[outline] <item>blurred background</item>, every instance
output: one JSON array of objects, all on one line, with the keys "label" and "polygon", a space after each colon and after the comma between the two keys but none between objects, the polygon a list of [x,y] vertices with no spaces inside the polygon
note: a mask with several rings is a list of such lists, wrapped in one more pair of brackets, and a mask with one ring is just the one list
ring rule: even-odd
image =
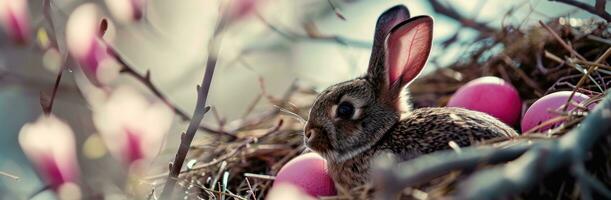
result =
[{"label": "blurred background", "polygon": [[[454,18],[439,14],[428,0],[380,1],[350,0],[258,0],[255,12],[229,25],[222,35],[219,59],[208,102],[219,115],[228,121],[239,119],[261,92],[262,79],[268,94],[280,97],[294,80],[319,90],[337,82],[362,75],[368,64],[375,22],[380,13],[396,4],[405,4],[413,15],[431,15],[435,19],[433,51],[425,73],[460,60],[476,43],[477,32]],[[196,85],[200,83],[204,73],[208,43],[217,20],[219,1],[207,0],[184,0],[178,1],[150,0],[146,3],[144,20],[134,23],[112,21],[104,38],[140,73],[150,70],[151,80],[167,97],[190,116],[195,106]],[[19,181],[0,175],[0,199],[26,199],[44,186],[18,144],[18,134],[23,124],[35,121],[42,113],[40,102],[40,91],[51,91],[58,72],[45,66],[44,53],[35,44],[13,45],[5,31],[0,31],[0,171],[19,176]],[[122,177],[114,176],[122,167],[107,154],[90,158],[82,153],[86,142],[97,132],[92,120],[91,100],[87,99],[87,81],[79,70],[66,70],[59,86],[53,113],[68,123],[75,134],[82,179],[97,190],[106,191],[121,190],[103,182],[120,182]],[[440,0],[441,5],[489,27],[496,28],[509,25],[519,28],[560,16],[569,15],[575,19],[588,19],[595,16],[561,3],[544,0],[493,1],[479,0]],[[106,15],[110,15],[105,1],[51,0],[51,14],[55,26],[60,52],[67,51],[63,42],[67,19],[74,9],[86,2],[97,3]],[[174,116],[174,122],[167,134],[163,149],[148,172],[155,175],[166,169],[178,146],[179,134],[186,129],[187,123]],[[40,0],[31,0],[28,7],[32,36],[45,23]],[[121,74],[111,85],[130,85],[152,100],[157,99],[144,85],[130,76]],[[261,100],[252,113],[268,109],[273,105]],[[36,195],[35,199],[55,199],[49,191]],[[203,121],[213,127],[218,124],[210,113]],[[206,141],[205,132],[200,132],[196,137],[201,141]],[[446,47],[442,44],[449,40],[459,41]],[[581,1],[593,5],[594,0]]]}]

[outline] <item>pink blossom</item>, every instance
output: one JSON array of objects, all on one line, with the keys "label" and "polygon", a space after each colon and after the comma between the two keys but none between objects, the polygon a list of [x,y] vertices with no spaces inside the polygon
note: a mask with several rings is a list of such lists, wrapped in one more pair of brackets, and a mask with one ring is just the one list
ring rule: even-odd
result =
[{"label": "pink blossom", "polygon": [[106,0],[106,3],[114,17],[119,20],[123,22],[128,22],[142,19],[144,15],[147,0]]},{"label": "pink blossom", "polygon": [[28,4],[26,0],[0,0],[0,22],[2,26],[5,30],[11,39],[17,43],[22,44],[26,43],[30,37],[30,25],[29,20],[30,20],[28,8]]},{"label": "pink blossom", "polygon": [[83,72],[92,83],[97,86],[101,86],[107,84],[116,78],[121,68],[114,55],[110,53],[108,44],[101,38],[100,31],[100,26],[101,18],[99,14],[99,9],[93,4],[84,4],[79,7],[73,12],[68,20],[66,27],[66,38],[69,51],[72,56],[79,64]]},{"label": "pink blossom", "polygon": [[19,143],[26,155],[34,165],[44,180],[55,190],[66,183],[76,182],[79,176],[78,163],[76,156],[74,135],[70,127],[64,122],[52,115],[47,116],[41,116],[36,122],[25,124],[20,131],[19,136]]},{"label": "pink blossom", "polygon": [[116,158],[121,160],[128,165],[130,165],[137,161],[148,160],[156,156],[162,146],[163,140],[173,121],[173,113],[166,105],[161,102],[151,102],[146,99],[137,91],[128,87],[123,86],[115,90],[104,104],[94,110],[94,122],[101,135],[110,151]]}]

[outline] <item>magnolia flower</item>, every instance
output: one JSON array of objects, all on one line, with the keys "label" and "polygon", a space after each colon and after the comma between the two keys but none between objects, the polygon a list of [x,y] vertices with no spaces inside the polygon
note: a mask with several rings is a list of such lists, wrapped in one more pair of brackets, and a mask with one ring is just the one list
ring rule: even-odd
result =
[{"label": "magnolia flower", "polygon": [[44,116],[43,114],[36,122],[25,124],[20,131],[19,136],[19,143],[26,155],[28,157],[44,180],[55,190],[59,189],[63,184],[76,182],[79,176],[78,163],[76,156],[74,135],[70,127],[64,122],[52,115]]},{"label": "magnolia flower", "polygon": [[128,22],[142,19],[144,15],[145,8],[146,4],[146,0],[106,0],[106,4],[108,5],[109,9],[115,18],[119,20],[124,22]]},{"label": "magnolia flower", "polygon": [[140,160],[147,160],[153,158],[159,151],[162,145],[165,134],[169,129],[172,123],[173,117],[173,112],[166,105],[161,102],[150,103],[150,102],[133,89],[126,87],[120,87],[114,91],[106,102],[100,107],[95,109],[93,118],[95,125],[113,156],[121,160],[128,165]]},{"label": "magnolia flower", "polygon": [[101,38],[100,29],[100,20],[99,9],[93,4],[90,3],[79,6],[69,17],[66,27],[66,38],[69,51],[72,56],[79,64],[87,77],[94,85],[99,86],[105,85],[116,78],[121,68],[114,55],[109,51],[109,47],[105,41]]},{"label": "magnolia flower", "polygon": [[12,40],[18,43],[25,43],[29,40],[30,34],[28,5],[26,0],[0,0],[0,23],[7,33]]}]

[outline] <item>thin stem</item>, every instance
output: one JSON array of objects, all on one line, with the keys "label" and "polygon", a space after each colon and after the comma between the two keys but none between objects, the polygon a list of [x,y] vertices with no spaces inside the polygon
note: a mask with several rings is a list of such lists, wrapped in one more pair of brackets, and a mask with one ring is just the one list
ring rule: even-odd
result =
[{"label": "thin stem", "polygon": [[[353,39],[337,35],[323,35],[319,33],[314,34],[310,33],[304,35],[288,31],[282,30],[275,25],[271,24],[268,20],[261,15],[262,14],[257,13],[256,15],[259,20],[272,31],[287,39],[291,41],[300,41],[307,40],[312,41],[329,42],[336,43],[341,45],[353,47],[358,48],[371,48],[372,44],[370,42]],[[306,26],[305,29],[311,28]]]},{"label": "thin stem", "polygon": [[[128,63],[125,60],[117,51],[112,48],[107,49],[113,54],[115,58],[122,66],[121,73],[124,73],[133,77],[144,85],[158,98],[167,106],[173,110],[175,114],[176,114],[180,117],[182,121],[190,121],[191,119],[186,112],[182,110],[174,103],[167,98],[161,91],[151,80],[150,71],[147,71],[144,75],[139,73]],[[236,139],[236,136],[223,130],[215,129],[209,127],[204,125],[200,125],[197,129],[210,133],[227,136],[232,139]]]},{"label": "thin stem", "polygon": [[53,107],[56,95],[58,91],[59,85],[60,84],[63,72],[63,66],[59,71],[55,81],[52,93],[49,101],[48,104],[44,105],[47,102],[41,102],[41,105],[44,113],[48,115],[49,114],[52,112]]},{"label": "thin stem", "polygon": [[3,176],[9,177],[10,178],[14,180],[18,180],[21,178],[17,176],[9,173],[7,172],[0,171],[0,175]]},{"label": "thin stem", "polygon": [[201,86],[197,87],[198,94],[194,113],[189,124],[186,133],[181,134],[181,142],[174,160],[170,165],[169,175],[165,186],[161,195],[162,199],[170,199],[174,189],[183,164],[193,139],[205,114],[205,110],[208,94],[211,84],[214,71],[216,67],[218,54],[219,54],[220,46],[222,39],[219,34],[224,23],[222,15],[221,18],[215,29],[214,33],[210,40],[208,48],[208,56],[205,73]]},{"label": "thin stem", "polygon": [[597,0],[595,6],[592,6],[588,4],[581,2],[573,0],[549,0],[551,1],[555,1],[559,2],[579,8],[583,10],[599,16],[604,19],[608,22],[611,22],[611,14],[605,11],[605,0]]},{"label": "thin stem", "polygon": [[333,0],[327,0],[329,4],[329,5],[332,9],[337,17],[340,18],[340,19],[345,21],[346,19],[342,12],[340,10],[332,1]]},{"label": "thin stem", "polygon": [[146,74],[142,75],[137,72],[126,63],[120,56],[116,56],[118,61],[123,67],[120,73],[125,73],[133,77],[139,81],[143,84],[165,104],[169,107],[184,121],[189,120],[187,113],[178,108],[178,106],[173,103],[154,85],[150,79],[150,71],[147,70]]},{"label": "thin stem", "polygon": [[[46,101],[40,101],[44,113],[48,115],[52,112],[53,107],[54,103],[61,79],[63,74],[64,66],[67,62],[68,59],[66,54],[62,60],[61,66],[57,75],[56,78],[51,96],[48,102]],[[51,38],[55,38],[51,42],[50,46],[44,48],[58,48],[58,43],[55,31],[55,27],[53,21],[51,17],[51,4],[50,0],[43,0],[43,16],[49,25],[51,30]]]}]

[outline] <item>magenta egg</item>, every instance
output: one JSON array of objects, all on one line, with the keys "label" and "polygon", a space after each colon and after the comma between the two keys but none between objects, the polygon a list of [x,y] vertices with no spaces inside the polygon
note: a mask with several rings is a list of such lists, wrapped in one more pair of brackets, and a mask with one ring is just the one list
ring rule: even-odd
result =
[{"label": "magenta egg", "polygon": [[472,80],[458,89],[452,96],[446,106],[453,107],[459,107],[486,113],[494,117],[511,126],[513,126],[519,119],[521,108],[521,101],[517,90],[509,83],[499,78],[491,76],[487,76]]},{"label": "magenta egg", "polygon": [[302,190],[304,192],[315,197],[320,196],[328,196],[335,195],[336,193],[333,180],[329,175],[327,169],[326,160],[316,153],[307,153],[294,158],[283,166],[278,173],[273,184],[273,187],[277,187],[282,184],[291,184]]},{"label": "magenta egg", "polygon": [[[554,113],[553,110],[561,109],[566,103],[572,92],[573,91],[562,91],[549,94],[539,99],[532,104],[528,109],[522,118],[521,127],[522,132],[527,132],[527,131],[544,122],[558,116],[558,114]],[[587,95],[580,93],[576,92],[571,100],[577,103],[581,103],[589,98]],[[559,122],[542,127],[537,131],[544,131],[556,126],[560,125],[564,121],[559,121]],[[569,110],[573,110],[575,106],[569,105],[567,109]],[[589,105],[591,109],[594,105]]]}]

